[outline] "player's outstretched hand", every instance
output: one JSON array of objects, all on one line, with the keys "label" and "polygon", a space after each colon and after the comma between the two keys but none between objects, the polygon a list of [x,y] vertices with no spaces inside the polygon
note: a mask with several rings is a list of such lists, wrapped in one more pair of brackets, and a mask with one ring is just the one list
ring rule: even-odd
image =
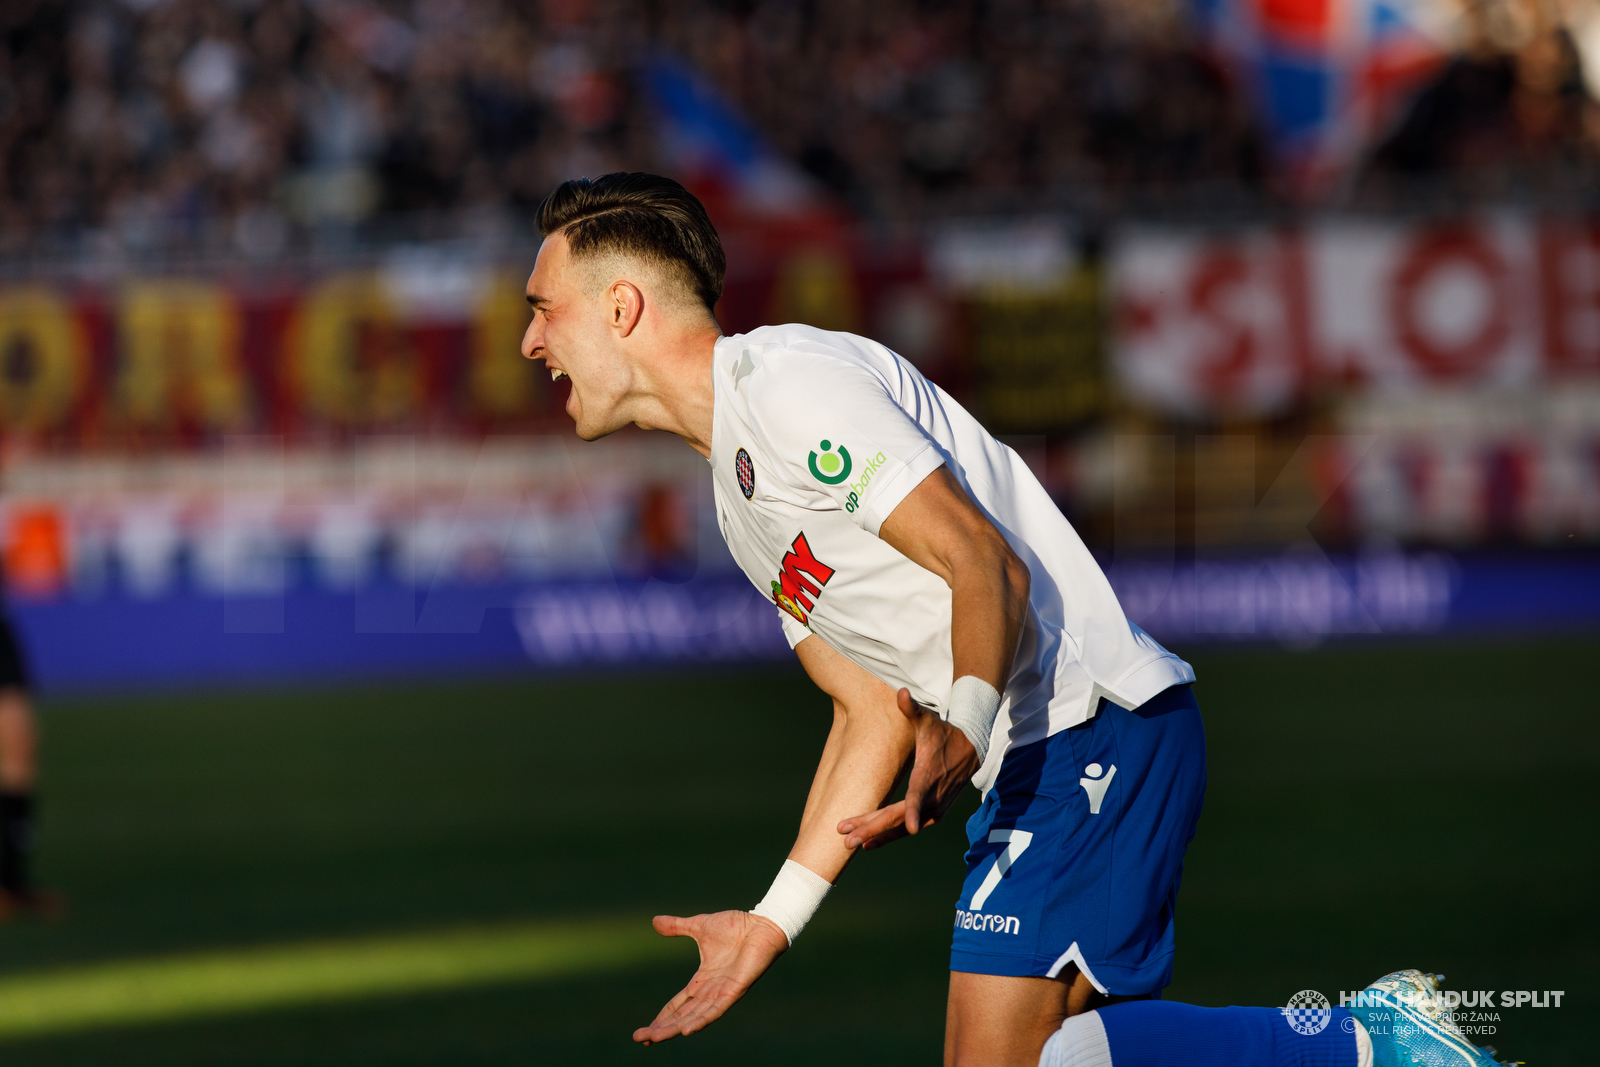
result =
[{"label": "player's outstretched hand", "polygon": [[633,1039],[645,1045],[698,1031],[716,1019],[738,1000],[789,946],[785,933],[772,921],[740,910],[687,917],[658,916],[652,921],[656,931],[667,937],[691,936],[697,943],[701,963],[686,987],[670,1000],[650,1025],[634,1031]]},{"label": "player's outstretched hand", "polygon": [[914,702],[908,689],[901,688],[897,695],[898,708],[915,727],[914,760],[905,799],[872,813],[843,820],[836,829],[846,837],[846,847],[874,849],[939,822],[979,768],[978,752],[964,734]]}]

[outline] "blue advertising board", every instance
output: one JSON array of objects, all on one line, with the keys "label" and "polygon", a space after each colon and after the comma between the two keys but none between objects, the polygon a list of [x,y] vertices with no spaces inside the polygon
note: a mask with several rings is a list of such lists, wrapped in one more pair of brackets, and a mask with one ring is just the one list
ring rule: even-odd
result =
[{"label": "blue advertising board", "polygon": [[[122,592],[13,603],[11,609],[41,688],[47,692],[120,687],[559,670],[782,660],[789,655],[776,608],[740,574],[721,571],[676,583],[654,579],[594,579],[442,586],[426,591],[393,582],[342,592],[307,587],[273,595],[218,595],[188,589],[150,598]],[[1289,555],[1183,562],[1111,562],[1106,570],[1130,618],[1176,648],[1219,642],[1271,642],[1301,647],[1337,638],[1600,628],[1600,553],[1457,554],[1388,552],[1354,557]]]}]

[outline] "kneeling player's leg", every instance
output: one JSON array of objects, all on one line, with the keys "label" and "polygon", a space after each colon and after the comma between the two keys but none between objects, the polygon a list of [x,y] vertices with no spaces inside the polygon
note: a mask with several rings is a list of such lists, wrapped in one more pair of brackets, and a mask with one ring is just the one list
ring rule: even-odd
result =
[{"label": "kneeling player's leg", "polygon": [[947,1016],[945,1061],[948,1067],[981,1067],[986,1064],[1033,1063],[1041,1047],[1068,1016],[1086,1009],[1096,992],[1088,980],[1073,969],[1057,978],[1003,976],[952,971]]},{"label": "kneeling player's leg", "polygon": [[1064,1019],[1118,1000],[1097,992],[1090,980],[1070,965],[1055,978],[1013,977],[952,971],[947,1018],[945,1063],[951,1067],[983,1067],[987,1065],[1034,1064],[1047,1039],[1059,1031]]},{"label": "kneeling player's leg", "polygon": [[947,1067],[986,1067],[990,1065],[1028,1064],[1035,1060],[1039,1050],[1067,1016],[1071,986],[1058,980],[1036,977],[1014,977],[952,972],[948,1005],[944,1062]]},{"label": "kneeling player's leg", "polygon": [[1114,1005],[1073,1016],[1045,1044],[1039,1067],[1372,1067],[1371,1042],[1346,1009],[1333,1009],[1326,1027],[1315,1033],[1303,1033],[1289,1025],[1282,1009],[1241,1007],[1207,1008],[1174,1002],[1142,1001]]}]

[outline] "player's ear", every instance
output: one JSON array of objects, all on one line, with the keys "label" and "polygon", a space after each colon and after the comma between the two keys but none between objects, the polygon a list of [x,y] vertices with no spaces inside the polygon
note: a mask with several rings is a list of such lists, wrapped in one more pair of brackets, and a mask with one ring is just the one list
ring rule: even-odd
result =
[{"label": "player's ear", "polygon": [[635,284],[625,281],[617,281],[609,289],[610,302],[611,324],[621,338],[629,336],[637,326],[643,314],[644,300],[643,294]]}]

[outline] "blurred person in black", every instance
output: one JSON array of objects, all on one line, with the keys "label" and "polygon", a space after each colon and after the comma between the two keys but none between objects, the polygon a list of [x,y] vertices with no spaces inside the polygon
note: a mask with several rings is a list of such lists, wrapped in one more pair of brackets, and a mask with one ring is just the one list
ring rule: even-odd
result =
[{"label": "blurred person in black", "polygon": [[29,862],[34,836],[33,822],[37,773],[38,730],[30,695],[30,685],[26,662],[9,620],[0,612],[0,922],[19,912],[34,912],[52,916],[60,910],[59,899],[38,889],[32,881]]},{"label": "blurred person in black", "polygon": [[1578,52],[1568,31],[1554,26],[1533,34],[1513,51],[1482,46],[1468,50],[1450,62],[1418,96],[1403,121],[1373,155],[1371,169],[1374,176],[1397,175],[1411,177],[1458,176],[1489,192],[1517,182],[1540,184],[1555,173],[1596,159],[1599,122],[1595,105],[1584,89]]}]

